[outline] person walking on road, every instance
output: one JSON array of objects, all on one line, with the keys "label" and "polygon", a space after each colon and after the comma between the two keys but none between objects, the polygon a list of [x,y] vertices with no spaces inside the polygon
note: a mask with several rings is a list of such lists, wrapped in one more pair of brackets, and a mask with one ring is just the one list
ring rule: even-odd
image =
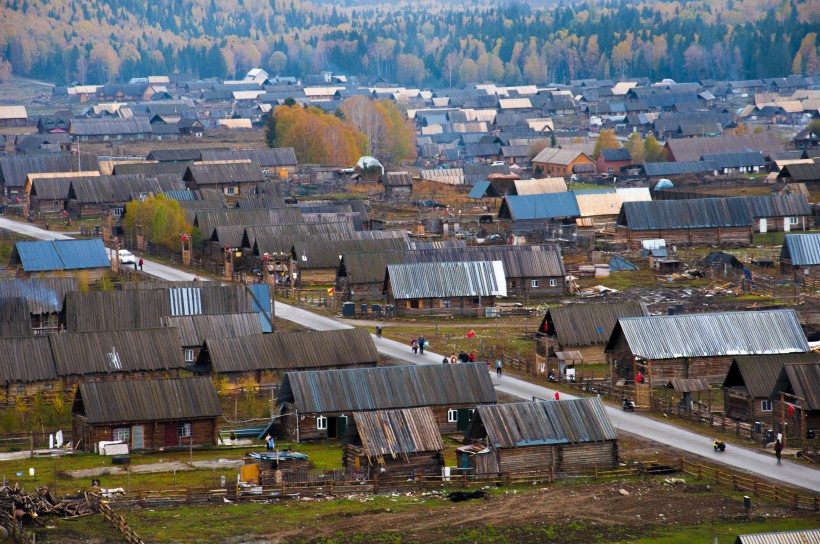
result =
[{"label": "person walking on road", "polygon": [[774,448],[777,461],[777,463],[781,463],[781,456],[783,447],[782,442],[778,439],[777,438]]},{"label": "person walking on road", "polygon": [[503,369],[503,361],[499,358],[496,362],[496,369],[497,377],[500,378],[502,377]]},{"label": "person walking on road", "polygon": [[425,340],[423,336],[419,336],[418,340],[418,344],[419,354],[422,355],[424,354],[425,342]]},{"label": "person walking on road", "polygon": [[411,341],[411,349],[415,356],[417,354],[419,346],[417,341],[414,337]]},{"label": "person walking on road", "polygon": [[139,270],[142,271],[142,269],[143,271],[144,261],[141,257],[139,260]]},{"label": "person walking on road", "polygon": [[554,394],[554,400],[560,400],[560,396],[559,391],[556,390]]}]

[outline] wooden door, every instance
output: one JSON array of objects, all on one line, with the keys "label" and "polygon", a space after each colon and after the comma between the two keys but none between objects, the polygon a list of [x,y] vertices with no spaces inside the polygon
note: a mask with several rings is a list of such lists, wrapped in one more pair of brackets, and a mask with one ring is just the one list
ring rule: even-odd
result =
[{"label": "wooden door", "polygon": [[165,443],[166,447],[174,447],[178,446],[179,442],[177,424],[173,422],[170,422],[165,424]]},{"label": "wooden door", "polygon": [[132,450],[144,448],[143,439],[143,426],[139,425],[131,427],[131,436],[132,444],[131,448]]}]

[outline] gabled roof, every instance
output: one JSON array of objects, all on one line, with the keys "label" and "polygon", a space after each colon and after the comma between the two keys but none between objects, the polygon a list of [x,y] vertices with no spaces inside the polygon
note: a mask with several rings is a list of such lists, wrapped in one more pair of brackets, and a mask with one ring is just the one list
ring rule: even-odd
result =
[{"label": "gabled roof", "polygon": [[793,266],[803,266],[820,265],[820,233],[812,233],[810,234],[789,234],[785,235],[783,244],[781,251],[780,258],[790,260]]},{"label": "gabled roof", "polygon": [[210,378],[202,377],[180,379],[126,380],[95,382],[83,382],[79,384],[72,412],[84,415],[89,424],[106,424],[159,421],[173,421],[220,417],[222,412],[214,386]]},{"label": "gabled roof", "polygon": [[[304,370],[314,368],[338,367],[364,365],[375,365],[378,361],[379,357],[371,336],[365,329],[341,329],[328,331],[310,331],[288,332],[231,338],[219,337],[209,338],[204,342],[208,360],[214,373],[237,372],[244,372],[256,370]],[[201,364],[205,364],[204,355],[200,355]]]},{"label": "gabled roof", "polygon": [[620,303],[594,303],[572,304],[548,309],[538,331],[557,335],[561,346],[583,346],[606,343],[619,319],[623,317],[636,317],[650,315],[644,304],[637,302],[624,302]]},{"label": "gabled roof", "polygon": [[404,262],[403,253],[395,251],[354,252],[342,253],[346,271],[350,282],[354,284],[369,283],[379,283],[383,282],[387,264],[400,264]]},{"label": "gabled roof", "polygon": [[354,413],[357,432],[361,440],[365,454],[368,458],[382,460],[388,455],[394,459],[424,452],[438,452],[445,448],[432,409],[428,406],[422,407],[391,410],[382,410]]},{"label": "gabled roof", "polygon": [[735,355],[764,355],[771,354],[804,353],[810,350],[795,311],[790,310],[774,310],[621,318],[612,333],[606,347],[606,351],[613,350],[619,337],[623,335],[633,354],[646,359],[655,360],[685,357],[705,357]]},{"label": "gabled roof", "polygon": [[580,212],[575,195],[569,191],[561,193],[550,193],[519,196],[511,195],[504,197],[499,212],[499,219],[510,219],[514,221],[571,217],[580,217]]},{"label": "gabled roof", "polygon": [[51,271],[62,270],[73,270],[109,267],[111,263],[107,251],[100,238],[85,240],[60,240],[29,242],[17,242],[14,247],[25,272]]},{"label": "gabled roof", "polygon": [[37,314],[58,313],[62,311],[66,293],[70,291],[78,291],[78,286],[76,278],[33,278],[29,279],[13,279],[0,281],[0,298],[12,298],[21,297],[26,299],[30,313]]},{"label": "gabled roof", "polygon": [[22,157],[0,158],[0,179],[7,188],[14,187],[21,187],[25,185],[27,175],[31,173],[86,172],[99,170],[99,162],[96,156],[71,157],[66,155],[56,156],[42,155]]},{"label": "gabled roof", "polygon": [[58,378],[55,362],[51,347],[50,337],[57,335],[37,335],[35,336],[0,338],[0,352],[4,353],[0,360],[0,383],[6,384],[13,383],[30,383],[55,380]]},{"label": "gabled roof", "polygon": [[599,152],[605,162],[612,162],[631,161],[632,159],[630,152],[627,148],[619,148],[615,149],[603,149]]},{"label": "gabled roof", "polygon": [[703,154],[716,153],[730,153],[751,150],[759,151],[766,155],[775,152],[783,152],[783,147],[776,135],[769,133],[755,134],[719,136],[705,138],[677,138],[669,139],[666,144],[667,149],[673,154],[675,161],[697,161]]},{"label": "gabled roof", "polygon": [[548,177],[548,178],[521,180],[513,180],[514,195],[523,196],[536,194],[559,193],[567,192],[567,185],[565,181],[562,177]]},{"label": "gabled roof", "polygon": [[283,377],[277,401],[279,405],[288,402],[294,404],[300,414],[315,413],[351,412],[430,406],[476,405],[497,402],[496,393],[484,363],[464,363],[462,364],[405,366],[298,372],[288,372]]},{"label": "gabled roof", "polygon": [[259,315],[255,313],[247,313],[177,316],[165,316],[162,320],[164,326],[176,328],[179,332],[182,346],[200,346],[209,338],[235,338],[262,334]]},{"label": "gabled roof", "polygon": [[77,118],[71,120],[69,133],[79,136],[92,136],[123,135],[127,136],[152,133],[152,129],[149,118],[144,117],[133,117],[129,118],[93,118],[89,119]]},{"label": "gabled roof", "polygon": [[742,152],[716,153],[703,154],[700,160],[714,162],[720,168],[761,167],[766,165],[766,161],[763,155],[760,151],[746,151]]},{"label": "gabled roof", "polygon": [[399,171],[397,172],[387,172],[381,183],[386,187],[405,187],[413,185],[413,179],[411,174],[406,171]]},{"label": "gabled roof", "polygon": [[820,355],[809,351],[808,353],[768,355],[741,356],[735,357],[722,386],[727,388],[744,386],[752,397],[774,399],[780,391],[786,391],[789,385],[788,378],[784,370],[784,365],[795,363],[809,363],[820,364]]},{"label": "gabled roof", "polygon": [[202,150],[201,157],[201,161],[249,160],[263,167],[293,166],[298,165],[298,160],[292,147],[287,147],[283,148],[276,148],[252,150],[228,151],[230,150]]},{"label": "gabled roof", "polygon": [[200,185],[210,185],[232,183],[250,183],[264,181],[265,177],[259,165],[255,163],[247,162],[245,163],[237,162],[231,163],[196,163],[189,165],[183,177],[186,181],[190,181]]},{"label": "gabled roof", "polygon": [[533,164],[539,163],[563,165],[567,165],[571,164],[581,156],[586,157],[590,162],[594,162],[594,160],[581,151],[577,150],[569,149],[551,148],[547,147],[532,159]]},{"label": "gabled roof", "polygon": [[773,532],[752,534],[738,535],[733,544],[820,544],[820,529],[803,530],[779,532]]},{"label": "gabled roof", "polygon": [[49,335],[58,376],[68,376],[133,372],[178,370],[184,366],[178,330],[170,328],[90,332],[69,332]]},{"label": "gabled roof", "polygon": [[500,196],[498,190],[488,181],[477,181],[473,186],[467,198],[478,199],[489,197],[496,197]]},{"label": "gabled roof", "polygon": [[506,296],[506,283],[503,266],[500,261],[469,261],[465,262],[424,262],[420,263],[387,265],[386,285],[389,281],[392,297],[397,300],[412,299],[458,297]]},{"label": "gabled roof", "polygon": [[661,230],[690,228],[706,228],[751,226],[753,219],[749,209],[742,199],[722,198],[624,202],[617,222],[619,226],[627,227],[631,230]]},{"label": "gabled roof", "polygon": [[820,410],[820,359],[816,358],[813,362],[796,364],[792,363],[785,364],[785,371],[791,385],[796,395],[806,400],[807,409],[813,411]]},{"label": "gabled roof", "polygon": [[33,334],[31,322],[31,315],[25,298],[21,297],[0,297],[0,337],[17,337],[30,336]]},{"label": "gabled roof", "polygon": [[404,251],[404,257],[406,263],[432,262],[485,261],[501,261],[504,268],[504,274],[507,279],[514,278],[534,278],[550,276],[565,276],[565,270],[561,256],[560,248],[555,245],[544,244],[523,246],[519,245],[476,246],[441,248],[432,248]]},{"label": "gabled roof", "polygon": [[717,170],[718,168],[716,163],[709,161],[695,161],[660,162],[654,163],[643,163],[642,166],[647,176],[651,177],[670,176],[693,173],[702,173]]},{"label": "gabled roof", "polygon": [[778,175],[778,179],[788,178],[796,182],[813,182],[820,181],[820,163],[815,163],[811,164],[791,164],[784,166]]},{"label": "gabled roof", "polygon": [[487,443],[495,448],[511,448],[558,444],[577,444],[617,440],[617,435],[599,397],[567,400],[530,402],[520,402],[478,406],[465,436],[471,439],[481,439],[486,437]]}]

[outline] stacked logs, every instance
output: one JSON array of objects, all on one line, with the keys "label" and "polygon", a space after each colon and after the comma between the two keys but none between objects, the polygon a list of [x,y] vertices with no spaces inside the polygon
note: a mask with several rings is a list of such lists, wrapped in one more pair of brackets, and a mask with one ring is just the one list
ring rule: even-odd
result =
[{"label": "stacked logs", "polygon": [[24,525],[28,525],[35,521],[42,524],[38,518],[45,516],[57,516],[65,518],[73,518],[93,514],[95,510],[89,502],[85,494],[77,497],[65,497],[57,500],[49,491],[47,486],[38,487],[35,493],[25,493],[16,483],[14,487],[4,486],[0,488],[0,504],[6,512],[11,512],[16,520]]}]

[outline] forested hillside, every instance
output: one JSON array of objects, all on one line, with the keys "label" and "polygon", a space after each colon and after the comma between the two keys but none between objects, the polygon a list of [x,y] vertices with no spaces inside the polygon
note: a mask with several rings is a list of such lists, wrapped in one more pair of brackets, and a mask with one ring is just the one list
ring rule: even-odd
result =
[{"label": "forested hillside", "polygon": [[513,3],[492,7],[461,2],[415,2],[411,4],[345,7],[288,0],[173,0],[155,3],[133,0],[0,0],[0,78],[9,73],[61,82],[99,83],[152,74],[184,73],[197,77],[232,77],[258,65],[275,74],[302,76],[326,69],[358,76],[378,76],[407,85],[458,85],[486,81],[510,84],[541,84],[585,78],[645,77],[690,80],[699,78],[742,79],[820,72],[816,39],[820,13],[820,0],[740,0],[600,2],[595,0],[544,9]]}]

